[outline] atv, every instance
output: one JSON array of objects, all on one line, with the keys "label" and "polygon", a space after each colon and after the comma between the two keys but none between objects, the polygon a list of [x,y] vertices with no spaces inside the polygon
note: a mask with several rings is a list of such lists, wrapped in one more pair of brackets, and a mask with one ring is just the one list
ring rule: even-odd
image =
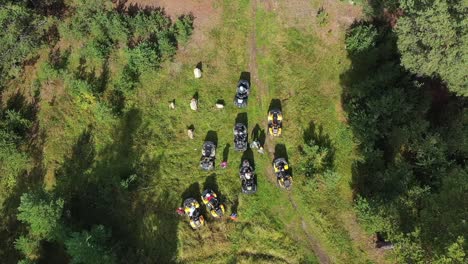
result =
[{"label": "atv", "polygon": [[240,123],[237,123],[234,128],[234,147],[236,151],[240,151],[242,152],[247,150],[248,144],[248,137],[247,128],[244,124]]},{"label": "atv", "polygon": [[202,150],[202,156],[200,162],[200,167],[204,170],[210,170],[214,169],[215,165],[215,163],[216,145],[212,142],[210,141],[206,141],[203,145]]},{"label": "atv", "polygon": [[194,229],[197,229],[204,225],[204,218],[202,214],[201,216],[200,205],[196,199],[192,198],[189,198],[185,200],[183,204],[185,213],[189,218],[190,222],[190,226]]},{"label": "atv", "polygon": [[240,169],[239,174],[241,180],[241,184],[242,192],[248,194],[252,194],[256,192],[257,191],[257,187],[255,173],[253,168],[250,164],[248,160],[244,160]]},{"label": "atv", "polygon": [[275,172],[277,178],[277,182],[278,184],[281,188],[289,190],[292,186],[292,178],[289,172],[289,166],[287,162],[284,158],[277,158],[273,163],[274,172]]},{"label": "atv", "polygon": [[241,79],[238,83],[235,97],[234,104],[240,108],[245,107],[247,106],[247,102],[250,91],[250,84],[247,80],[243,80]]},{"label": "atv", "polygon": [[280,136],[282,132],[282,119],[283,119],[281,110],[275,109],[268,112],[268,134],[274,136]]},{"label": "atv", "polygon": [[224,206],[219,200],[216,193],[212,190],[210,189],[206,189],[202,194],[201,198],[207,209],[211,214],[213,217],[218,218],[222,217],[224,214],[225,210]]}]

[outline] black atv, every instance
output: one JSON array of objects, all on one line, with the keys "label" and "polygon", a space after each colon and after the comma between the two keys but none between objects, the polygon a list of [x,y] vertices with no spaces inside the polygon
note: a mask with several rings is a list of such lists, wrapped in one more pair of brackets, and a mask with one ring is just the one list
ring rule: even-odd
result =
[{"label": "black atv", "polygon": [[247,128],[244,124],[240,123],[237,123],[234,128],[234,147],[236,151],[240,151],[242,152],[247,150],[248,144],[248,137]]},{"label": "black atv", "polygon": [[241,184],[242,192],[248,194],[252,194],[256,192],[257,190],[257,184],[256,179],[255,172],[253,168],[250,164],[248,160],[244,160],[240,169],[239,174],[241,180]]},{"label": "black atv", "polygon": [[237,88],[234,104],[240,108],[248,106],[247,105],[248,98],[250,91],[250,83],[246,80],[240,80],[238,83]]},{"label": "black atv", "polygon": [[200,162],[200,167],[204,170],[210,170],[214,169],[215,165],[215,163],[216,145],[212,142],[210,141],[206,141],[203,145],[202,152],[202,156]]}]

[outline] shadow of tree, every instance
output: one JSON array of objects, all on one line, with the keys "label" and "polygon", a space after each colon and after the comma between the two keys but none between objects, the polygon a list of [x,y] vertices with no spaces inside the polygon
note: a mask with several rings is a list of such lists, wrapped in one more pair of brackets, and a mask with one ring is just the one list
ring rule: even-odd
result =
[{"label": "shadow of tree", "polygon": [[[157,198],[146,200],[137,187],[147,185],[151,180],[145,175],[159,175],[160,158],[150,159],[141,157],[144,147],[141,143],[140,131],[146,130],[142,122],[141,113],[138,109],[131,109],[121,117],[120,125],[116,127],[114,134],[114,142],[105,147],[97,154],[91,128],[86,129],[80,136],[72,150],[71,156],[65,159],[63,166],[56,171],[59,176],[56,189],[66,200],[65,210],[69,212],[69,216],[66,220],[70,227],[77,230],[88,229],[94,225],[102,224],[112,230],[112,239],[121,250],[116,253],[125,263],[150,263],[156,261],[162,263],[174,262],[177,245],[177,225],[178,219],[174,214],[174,209],[172,203],[168,203],[165,197],[169,197],[169,190],[157,190]],[[149,230],[145,219],[149,218],[156,217],[151,223],[154,228]]]}]

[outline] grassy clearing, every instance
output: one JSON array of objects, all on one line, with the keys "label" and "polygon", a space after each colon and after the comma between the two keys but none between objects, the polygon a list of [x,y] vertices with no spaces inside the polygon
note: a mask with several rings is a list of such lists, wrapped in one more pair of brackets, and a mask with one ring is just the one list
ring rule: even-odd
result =
[{"label": "grassy clearing", "polygon": [[315,37],[312,31],[282,28],[275,14],[259,9],[257,20],[257,26],[259,34],[258,45],[263,52],[259,54],[260,60],[260,77],[269,85],[269,98],[281,98],[282,106],[285,116],[286,129],[282,140],[278,142],[285,144],[289,158],[293,166],[301,162],[300,146],[304,144],[304,139],[306,131],[330,142],[329,148],[332,149],[334,158],[333,163],[339,178],[337,182],[322,175],[315,179],[306,178],[300,171],[295,171],[295,185],[292,196],[297,203],[298,210],[310,228],[312,233],[326,246],[326,250],[334,263],[360,263],[365,262],[366,257],[353,244],[341,221],[341,212],[350,210],[350,199],[351,195],[349,185],[351,174],[351,163],[354,158],[352,133],[344,122],[341,110],[340,96],[341,92],[339,76],[346,70],[349,64],[344,51],[337,45],[330,45]]},{"label": "grassy clearing", "polygon": [[[259,4],[255,20],[245,19],[251,16],[251,1],[224,1],[221,5],[223,10],[222,23],[211,32],[212,49],[186,51],[173,62],[165,62],[158,71],[143,73],[135,93],[127,95],[124,117],[116,117],[92,100],[84,102],[76,100],[66,83],[56,82],[49,83],[51,91],[64,91],[55,99],[42,100],[38,119],[47,137],[44,149],[44,165],[47,171],[45,186],[51,188],[55,182],[55,172],[64,165],[75,150],[84,131],[92,127],[92,144],[96,154],[92,162],[92,169],[98,177],[109,175],[124,175],[134,163],[143,172],[136,181],[140,183],[131,194],[121,213],[124,220],[110,219],[110,223],[127,223],[121,230],[112,230],[119,236],[131,233],[130,243],[139,250],[137,258],[143,263],[161,262],[207,263],[317,263],[306,232],[312,234],[319,242],[333,263],[366,263],[368,257],[359,250],[343,227],[342,214],[350,212],[351,191],[349,185],[354,143],[341,110],[339,76],[350,66],[340,44],[329,45],[316,38],[313,31],[284,28],[277,14],[267,11]],[[277,188],[268,174],[273,157],[252,152],[238,153],[233,150],[233,126],[237,120],[247,120],[249,131],[258,124],[264,130],[266,115],[272,99],[280,99],[285,117],[284,136],[270,143],[284,146],[293,168],[295,183],[292,191],[288,193]],[[227,206],[227,213],[235,212],[239,213],[239,221],[207,219],[207,226],[193,232],[184,218],[181,222],[174,210],[189,196],[198,197],[205,188],[216,189]],[[304,131],[331,142],[329,147],[334,150],[334,168],[339,176],[335,181],[321,175],[314,179],[306,178],[297,166],[302,162],[299,147],[304,144]],[[249,37],[255,27],[259,77],[268,90],[262,92],[255,80],[247,109],[236,109],[232,102],[240,72],[249,71]],[[229,164],[228,169],[205,173],[197,168],[204,139],[217,141],[217,165],[226,157]],[[248,196],[240,194],[239,165],[244,158],[253,159],[258,177],[259,191],[256,195]],[[192,69],[200,60],[203,64],[203,79],[193,80]],[[110,65],[111,72],[123,67],[118,53],[113,55]],[[200,109],[196,112],[189,110],[190,99],[195,95],[199,97]],[[189,140],[185,130],[191,125],[195,126],[195,140]],[[225,100],[226,109],[215,109],[216,100]],[[175,98],[176,110],[169,109],[168,105]]]}]

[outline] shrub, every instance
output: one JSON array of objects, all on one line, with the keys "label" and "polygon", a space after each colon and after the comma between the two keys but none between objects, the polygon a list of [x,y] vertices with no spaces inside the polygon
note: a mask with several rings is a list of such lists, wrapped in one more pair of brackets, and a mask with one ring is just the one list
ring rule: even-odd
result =
[{"label": "shrub", "polygon": [[375,46],[376,40],[378,33],[376,28],[372,25],[358,25],[350,30],[347,35],[345,43],[346,45],[346,49],[352,54],[356,54],[364,52],[369,50]]},{"label": "shrub", "polygon": [[193,16],[189,15],[185,15],[180,17],[179,18],[175,23],[175,29],[177,42],[181,44],[185,44],[188,40],[193,30]]},{"label": "shrub", "polygon": [[329,169],[331,169],[333,161],[332,158],[332,150],[325,146],[321,146],[317,144],[315,140],[311,139],[301,149],[304,159],[300,167],[304,172],[306,176],[311,176],[322,173]]}]

